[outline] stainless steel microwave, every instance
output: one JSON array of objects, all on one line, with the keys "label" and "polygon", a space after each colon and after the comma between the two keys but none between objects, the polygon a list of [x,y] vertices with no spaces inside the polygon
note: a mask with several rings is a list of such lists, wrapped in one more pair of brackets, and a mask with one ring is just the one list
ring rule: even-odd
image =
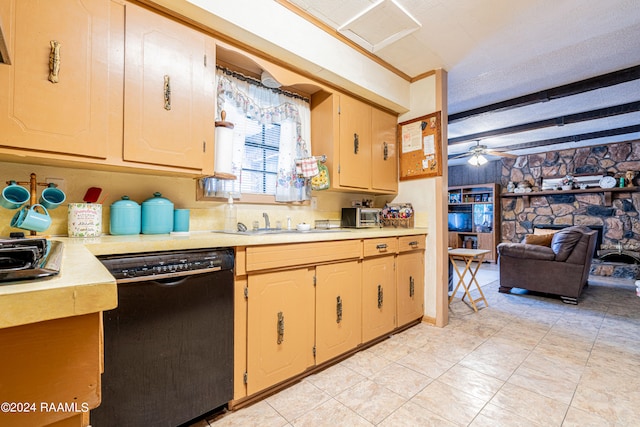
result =
[{"label": "stainless steel microwave", "polygon": [[342,208],[341,227],[348,228],[358,228],[381,227],[381,209],[357,207],[351,207],[349,208]]}]

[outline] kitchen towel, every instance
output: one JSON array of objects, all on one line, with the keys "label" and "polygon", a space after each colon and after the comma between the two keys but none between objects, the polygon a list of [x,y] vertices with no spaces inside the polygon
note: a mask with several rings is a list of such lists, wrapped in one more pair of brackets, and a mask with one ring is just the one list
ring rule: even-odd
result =
[{"label": "kitchen towel", "polygon": [[319,172],[318,167],[318,163],[314,156],[307,158],[301,159],[296,162],[296,171],[301,175],[308,178],[316,176]]}]

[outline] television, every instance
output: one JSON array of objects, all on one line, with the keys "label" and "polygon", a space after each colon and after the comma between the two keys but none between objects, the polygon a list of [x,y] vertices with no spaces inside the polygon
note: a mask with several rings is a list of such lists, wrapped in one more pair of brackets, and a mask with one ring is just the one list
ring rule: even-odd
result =
[{"label": "television", "polygon": [[471,212],[449,212],[448,215],[448,231],[468,232],[472,231],[472,216]]}]

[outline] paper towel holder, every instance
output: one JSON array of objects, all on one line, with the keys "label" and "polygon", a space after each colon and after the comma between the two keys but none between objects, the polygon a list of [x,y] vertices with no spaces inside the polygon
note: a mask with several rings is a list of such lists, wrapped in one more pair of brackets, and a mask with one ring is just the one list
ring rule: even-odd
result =
[{"label": "paper towel holder", "polygon": [[[234,180],[238,178],[235,175],[231,173],[231,161],[230,154],[226,152],[225,164],[219,164],[219,159],[221,159],[223,155],[221,142],[222,132],[227,132],[226,136],[230,139],[232,131],[234,128],[234,124],[230,122],[226,121],[226,111],[222,110],[220,113],[221,119],[220,121],[215,121],[216,134],[215,149],[215,161],[213,178],[227,180]],[[227,142],[231,143],[231,139]]]}]

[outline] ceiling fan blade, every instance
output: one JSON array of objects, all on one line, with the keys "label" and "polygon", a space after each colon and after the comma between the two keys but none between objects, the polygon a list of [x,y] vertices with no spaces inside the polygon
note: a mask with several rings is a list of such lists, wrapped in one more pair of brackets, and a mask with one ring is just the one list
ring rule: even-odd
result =
[{"label": "ceiling fan blade", "polygon": [[450,155],[448,157],[449,160],[454,159],[462,158],[467,157],[472,155],[472,153],[466,152],[464,153],[462,153]]},{"label": "ceiling fan blade", "polygon": [[485,150],[485,153],[488,155],[498,156],[510,158],[517,158],[518,156],[516,155],[504,152],[500,152],[491,150]]}]

